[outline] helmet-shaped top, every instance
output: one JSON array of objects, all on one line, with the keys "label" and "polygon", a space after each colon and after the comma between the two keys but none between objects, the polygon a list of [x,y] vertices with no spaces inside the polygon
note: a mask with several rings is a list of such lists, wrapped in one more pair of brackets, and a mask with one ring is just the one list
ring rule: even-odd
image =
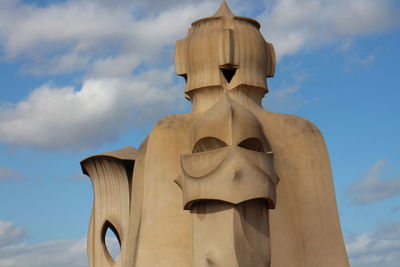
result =
[{"label": "helmet-shaped top", "polygon": [[188,30],[188,35],[185,39],[177,41],[175,52],[175,63],[177,75],[183,76],[187,81],[185,92],[189,95],[195,90],[203,88],[216,87],[221,87],[228,90],[243,85],[260,88],[267,93],[266,77],[273,77],[275,69],[275,54],[272,44],[265,41],[259,30],[260,25],[257,21],[245,17],[235,16],[224,1],[223,1],[219,9],[213,16],[200,19],[192,23],[192,27]]}]

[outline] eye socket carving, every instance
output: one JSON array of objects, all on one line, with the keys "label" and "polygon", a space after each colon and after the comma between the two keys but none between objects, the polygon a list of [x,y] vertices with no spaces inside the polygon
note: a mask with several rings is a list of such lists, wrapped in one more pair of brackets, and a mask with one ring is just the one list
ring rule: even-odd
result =
[{"label": "eye socket carving", "polygon": [[259,139],[255,138],[249,138],[247,139],[246,139],[241,142],[240,142],[238,146],[243,148],[249,150],[260,152],[265,152],[264,149],[262,142]]},{"label": "eye socket carving", "polygon": [[[197,153],[215,150],[223,147],[227,146],[227,144],[221,140],[217,138],[211,137],[204,137],[197,141],[193,149],[192,153]],[[238,146],[245,149],[254,151],[259,152],[265,152],[264,146],[260,140],[256,138],[248,138],[239,143]]]},{"label": "eye socket carving", "polygon": [[215,150],[223,147],[228,146],[223,141],[217,138],[211,137],[204,137],[197,141],[194,147],[192,153],[198,153],[202,152]]}]

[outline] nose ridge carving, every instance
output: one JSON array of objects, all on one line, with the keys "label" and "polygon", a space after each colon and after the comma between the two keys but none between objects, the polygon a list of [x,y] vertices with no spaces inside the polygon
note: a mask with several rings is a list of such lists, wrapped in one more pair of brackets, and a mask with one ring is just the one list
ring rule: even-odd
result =
[{"label": "nose ridge carving", "polygon": [[[200,152],[207,147],[212,146],[219,148],[225,146],[222,144],[236,146],[238,145],[248,149],[261,152],[261,151],[266,152],[271,150],[269,144],[264,135],[260,121],[250,111],[230,97],[229,93],[225,92],[217,103],[206,111],[205,113],[195,120],[191,127],[190,134],[191,152]],[[202,148],[198,147],[200,146],[205,146]]]}]

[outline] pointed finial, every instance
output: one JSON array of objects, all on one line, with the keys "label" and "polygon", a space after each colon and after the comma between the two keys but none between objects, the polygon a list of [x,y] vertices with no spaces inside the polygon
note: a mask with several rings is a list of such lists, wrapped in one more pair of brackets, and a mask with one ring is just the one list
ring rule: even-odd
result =
[{"label": "pointed finial", "polygon": [[213,15],[214,17],[229,16],[235,16],[228,6],[225,0],[223,0],[219,8],[215,14]]}]

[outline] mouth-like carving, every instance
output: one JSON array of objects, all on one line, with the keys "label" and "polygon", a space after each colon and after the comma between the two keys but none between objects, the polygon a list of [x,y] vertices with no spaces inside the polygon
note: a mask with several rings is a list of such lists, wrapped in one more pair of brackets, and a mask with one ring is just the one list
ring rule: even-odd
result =
[{"label": "mouth-like carving", "polygon": [[226,202],[236,204],[252,199],[263,199],[268,203],[270,207],[274,207],[275,203],[275,188],[278,182],[278,178],[273,170],[271,159],[272,155],[267,153],[250,150],[237,146],[227,146],[214,150],[197,153],[181,155],[181,174],[175,181],[180,187],[183,193],[184,203],[184,208],[189,209],[195,203],[202,200],[212,199]]}]

